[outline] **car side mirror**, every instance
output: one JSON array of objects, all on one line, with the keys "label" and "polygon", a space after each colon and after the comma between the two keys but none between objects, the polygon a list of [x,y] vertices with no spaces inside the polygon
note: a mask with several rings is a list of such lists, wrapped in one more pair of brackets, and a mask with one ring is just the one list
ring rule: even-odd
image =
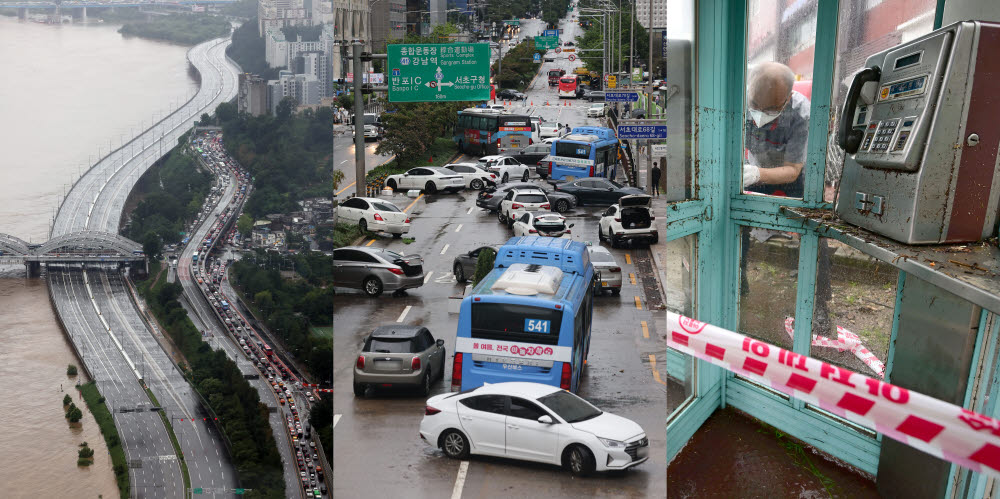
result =
[{"label": "car side mirror", "polygon": [[551,417],[552,416],[546,415],[542,415],[536,420],[540,423],[545,424],[554,424],[554,422]]},{"label": "car side mirror", "polygon": [[444,345],[444,340],[442,339],[437,339],[436,341],[436,345],[439,347],[443,347]]}]

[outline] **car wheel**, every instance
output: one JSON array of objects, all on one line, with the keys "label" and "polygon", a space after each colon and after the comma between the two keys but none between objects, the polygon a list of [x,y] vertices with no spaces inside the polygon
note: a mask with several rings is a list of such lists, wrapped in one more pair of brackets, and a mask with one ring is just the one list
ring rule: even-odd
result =
[{"label": "car wheel", "polygon": [[563,213],[568,212],[570,208],[568,200],[558,200],[555,204],[556,211],[559,213]]},{"label": "car wheel", "polygon": [[430,393],[431,387],[431,378],[429,370],[423,377],[421,385],[421,395],[426,397]]},{"label": "car wheel", "polygon": [[529,180],[529,171],[527,170],[525,170],[522,176],[522,182],[528,182]]},{"label": "car wheel", "polygon": [[436,185],[433,182],[429,181],[425,184],[425,189],[424,189],[427,194],[435,194],[437,191]]},{"label": "car wheel", "polygon": [[497,214],[498,222],[501,223],[506,223],[506,222],[502,209],[498,209]]},{"label": "car wheel", "polygon": [[463,283],[467,282],[462,265],[459,263],[455,263],[453,269],[457,282]]},{"label": "car wheel", "polygon": [[370,297],[377,297],[382,293],[383,289],[383,284],[379,278],[372,276],[365,279],[363,283],[363,288],[365,293]]},{"label": "car wheel", "polygon": [[650,244],[653,245],[657,244],[658,242],[658,235],[657,235],[655,236],[654,236]]},{"label": "car wheel", "polygon": [[468,457],[470,452],[468,441],[462,433],[456,430],[448,430],[441,436],[441,448],[447,457],[454,459],[464,459]]},{"label": "car wheel", "polygon": [[395,192],[397,189],[397,184],[395,180],[391,179],[389,180],[388,180],[386,185]]},{"label": "car wheel", "polygon": [[598,231],[599,241],[601,241],[602,242],[606,240],[602,229],[601,231],[600,227]]},{"label": "car wheel", "polygon": [[483,183],[481,179],[474,179],[470,184],[470,188],[474,189],[475,190],[481,190],[483,187]]},{"label": "car wheel", "polygon": [[366,389],[365,385],[358,383],[354,383],[353,386],[354,395],[357,397],[364,397]]},{"label": "car wheel", "polygon": [[508,182],[509,178],[509,176],[507,172],[505,172],[502,177],[502,182],[504,183]]},{"label": "car wheel", "polygon": [[400,239],[402,236],[402,234],[400,233],[393,233],[392,236],[395,239]]},{"label": "car wheel", "polygon": [[612,295],[617,296],[619,296],[621,292],[621,289],[617,288],[613,288],[615,289],[611,289],[611,291]]},{"label": "car wheel", "polygon": [[367,232],[367,221],[364,219],[360,219],[358,224],[361,231],[363,233]]},{"label": "car wheel", "polygon": [[573,445],[568,451],[565,460],[572,474],[579,477],[584,477],[592,473],[596,467],[594,456],[587,448],[581,445]]}]

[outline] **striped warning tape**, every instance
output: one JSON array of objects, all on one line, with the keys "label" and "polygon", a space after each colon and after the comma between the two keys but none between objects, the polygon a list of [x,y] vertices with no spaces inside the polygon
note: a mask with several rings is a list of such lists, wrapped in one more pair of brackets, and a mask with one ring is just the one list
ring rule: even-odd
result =
[{"label": "striped warning tape", "polygon": [[[864,347],[859,336],[843,327],[837,325],[838,339],[834,340],[824,336],[816,335],[812,335],[812,346],[827,347],[835,348],[840,352],[849,351],[870,368],[880,378],[884,378],[885,368],[884,363],[879,360],[876,355]],[[784,328],[789,337],[794,337],[794,318],[786,317],[784,324]]]},{"label": "striped warning tape", "polygon": [[965,409],[961,407],[750,338],[743,335],[673,313],[667,312],[668,346],[751,379],[935,456],[978,472],[1000,477],[1000,421]]}]

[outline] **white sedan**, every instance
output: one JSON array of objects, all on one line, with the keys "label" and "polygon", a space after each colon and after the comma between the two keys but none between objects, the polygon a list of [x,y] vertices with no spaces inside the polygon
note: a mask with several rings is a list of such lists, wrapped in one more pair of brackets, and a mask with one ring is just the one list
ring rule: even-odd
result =
[{"label": "white sedan", "polygon": [[499,155],[493,155],[491,156],[484,156],[480,158],[478,165],[497,175],[504,184],[511,179],[519,179],[523,182],[527,182],[530,175],[528,166],[521,163],[512,157]]},{"label": "white sedan", "polygon": [[391,202],[375,198],[352,197],[340,203],[337,207],[337,213],[338,223],[355,224],[359,226],[362,231],[381,231],[389,233],[397,239],[410,230],[410,220],[408,216]]},{"label": "white sedan", "polygon": [[643,429],[633,421],[602,411],[571,392],[549,385],[525,382],[505,382],[482,386],[466,392],[441,394],[428,399],[419,431],[422,439],[440,449],[451,459],[465,459],[471,454],[490,455],[565,466],[575,475],[584,476],[596,471],[623,470],[645,462],[648,458],[649,444]]},{"label": "white sedan", "polygon": [[466,187],[476,190],[480,190],[487,186],[494,185],[498,182],[498,178],[496,174],[487,171],[480,166],[474,163],[455,163],[446,165],[443,167],[454,172],[456,174],[461,176],[465,182]]},{"label": "white sedan", "polygon": [[417,189],[422,190],[429,194],[433,194],[440,190],[445,191],[457,192],[465,187],[465,181],[461,176],[450,170],[440,167],[416,167],[402,174],[390,175],[386,181],[386,186],[394,190]]}]

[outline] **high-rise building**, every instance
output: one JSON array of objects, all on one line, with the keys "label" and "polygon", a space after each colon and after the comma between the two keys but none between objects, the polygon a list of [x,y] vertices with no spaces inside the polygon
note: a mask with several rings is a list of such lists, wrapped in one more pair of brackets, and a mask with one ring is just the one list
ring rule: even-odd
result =
[{"label": "high-rise building", "polygon": [[239,113],[247,113],[254,116],[258,116],[268,112],[268,89],[267,82],[257,75],[246,73],[239,74],[238,109]]},{"label": "high-rise building", "polygon": [[371,9],[372,50],[384,54],[386,43],[391,40],[401,40],[406,34],[407,11],[406,0],[372,0]]},{"label": "high-rise building", "polygon": [[[652,0],[652,28],[665,28],[667,24],[667,2],[664,0]],[[636,22],[640,23],[645,29],[650,29],[650,0],[636,0],[636,5],[635,16]]]},{"label": "high-rise building", "polygon": [[436,26],[444,24],[447,22],[447,0],[429,0],[428,4],[429,16],[428,34]]},{"label": "high-rise building", "polygon": [[312,25],[329,24],[333,22],[333,11],[332,0],[312,0]]},{"label": "high-rise building", "polygon": [[423,21],[425,14],[421,12],[428,10],[428,0],[406,0],[406,32],[421,35],[426,33],[425,25]]},{"label": "high-rise building", "polygon": [[332,95],[329,89],[333,88],[330,81],[330,74],[328,58],[327,54],[321,50],[315,50],[313,51],[300,52],[300,55],[303,59],[303,64],[302,73],[308,75],[315,77],[318,82],[320,96],[325,97]]},{"label": "high-rise building", "polygon": [[280,28],[286,26],[307,26],[313,23],[308,11],[304,7],[303,0],[259,0],[258,5],[258,23],[259,35],[264,37],[269,28]]}]

